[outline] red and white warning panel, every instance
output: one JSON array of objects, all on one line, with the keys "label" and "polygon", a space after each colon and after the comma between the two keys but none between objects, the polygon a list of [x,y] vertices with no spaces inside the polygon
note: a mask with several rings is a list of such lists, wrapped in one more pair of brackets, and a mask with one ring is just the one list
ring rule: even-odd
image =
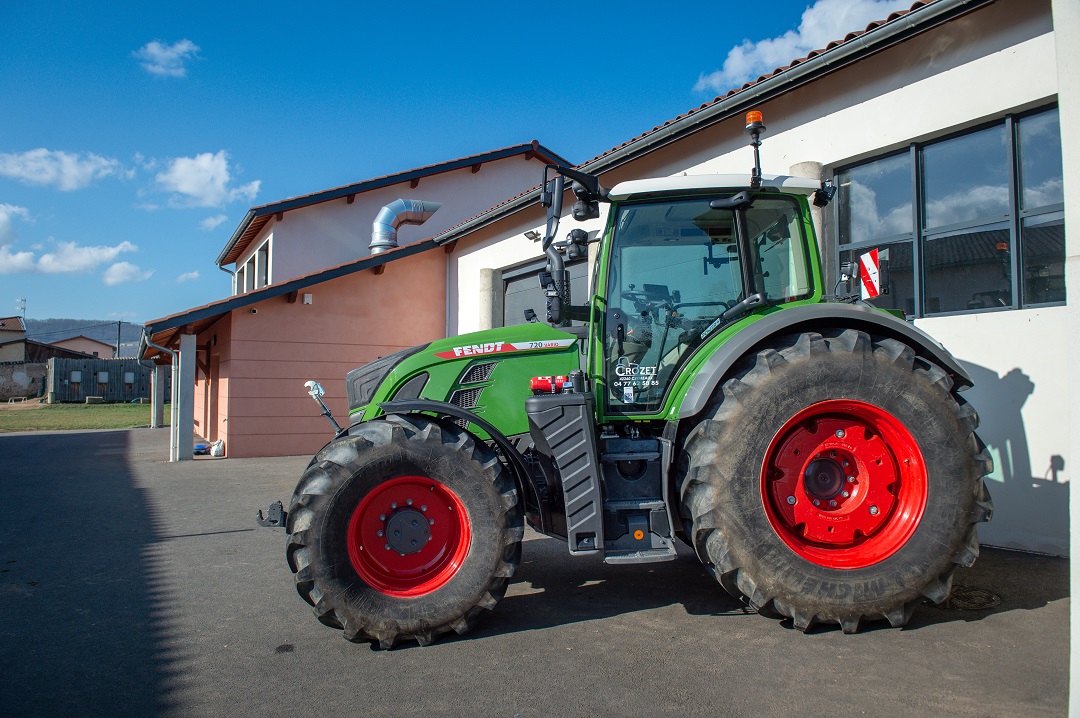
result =
[{"label": "red and white warning panel", "polygon": [[861,273],[860,271],[861,287],[861,297],[863,300],[875,298],[881,294],[880,282],[879,259],[879,250],[876,248],[868,252],[860,255]]}]

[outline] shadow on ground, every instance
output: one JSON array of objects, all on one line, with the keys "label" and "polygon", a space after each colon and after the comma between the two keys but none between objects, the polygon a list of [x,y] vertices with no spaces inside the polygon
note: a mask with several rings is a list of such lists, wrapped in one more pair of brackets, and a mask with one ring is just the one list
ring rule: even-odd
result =
[{"label": "shadow on ground", "polygon": [[162,715],[174,704],[170,697],[171,669],[178,656],[168,651],[169,619],[164,595],[168,580],[157,568],[154,548],[157,519],[143,490],[137,487],[128,460],[129,432],[106,432],[12,436],[0,438],[0,485],[5,501],[4,521],[0,525],[0,674],[0,691],[5,715],[63,716],[86,715]]},{"label": "shadow on ground", "polygon": [[[522,564],[507,595],[491,615],[464,639],[538,630],[677,605],[689,615],[716,616],[720,620],[737,620],[753,613],[725,592],[687,548],[680,547],[680,557],[674,561],[636,566],[611,567],[595,559],[569,557],[563,542],[542,537],[525,543]],[[1068,559],[983,547],[979,560],[972,569],[959,568],[954,579],[954,592],[969,597],[968,605],[974,606],[987,596],[997,599],[997,604],[983,608],[958,608],[947,602],[940,607],[928,603],[919,607],[904,630],[908,631],[956,621],[975,622],[992,615],[1019,610],[1034,610],[1069,596]],[[863,623],[861,631],[891,630],[886,620]],[[839,625],[815,625],[810,633],[840,632]],[[791,628],[791,620],[780,621],[785,628]]]}]

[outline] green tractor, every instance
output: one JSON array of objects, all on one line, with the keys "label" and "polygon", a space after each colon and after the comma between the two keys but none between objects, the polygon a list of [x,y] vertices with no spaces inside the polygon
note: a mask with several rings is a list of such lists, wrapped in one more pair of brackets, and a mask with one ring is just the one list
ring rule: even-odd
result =
[{"label": "green tractor", "polygon": [[[827,296],[809,208],[833,197],[828,183],[783,176],[761,176],[757,150],[764,127],[758,115],[747,117],[756,161],[750,176],[690,175],[624,182],[607,191],[592,175],[556,165],[546,167],[540,199],[549,216],[543,246],[549,263],[540,280],[547,294],[547,320],[453,337],[386,356],[348,373],[349,425],[337,434],[312,460],[285,510],[276,504],[272,521],[286,526],[287,559],[299,593],[320,620],[353,641],[374,641],[386,649],[407,638],[426,646],[446,631],[465,632],[502,597],[518,566],[525,527],[566,541],[570,556],[595,555],[612,565],[675,560],[677,540],[687,544],[726,590],[763,616],[789,619],[797,630],[832,622],[849,634],[870,620],[904,626],[919,603],[946,599],[956,566],[970,566],[979,554],[975,527],[993,511],[983,478],[993,465],[976,433],[977,414],[958,393],[972,384],[970,376],[942,346],[897,315],[865,305],[855,296]],[[600,243],[587,304],[573,305],[564,260],[583,256],[592,240]],[[571,215],[580,220],[598,217],[600,202],[610,203],[607,226],[596,240],[579,228],[555,243],[566,186],[576,198]]]}]

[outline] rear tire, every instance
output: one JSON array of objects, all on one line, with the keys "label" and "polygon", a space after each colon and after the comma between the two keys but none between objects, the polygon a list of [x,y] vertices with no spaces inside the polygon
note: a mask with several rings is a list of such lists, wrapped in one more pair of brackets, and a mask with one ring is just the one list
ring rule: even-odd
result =
[{"label": "rear tire", "polygon": [[941,603],[949,594],[953,572],[958,565],[971,566],[978,554],[975,524],[988,520],[993,509],[982,478],[992,470],[992,461],[974,432],[979,420],[970,406],[952,392],[952,380],[941,368],[915,355],[911,348],[895,340],[846,330],[790,336],[751,357],[727,380],[702,421],[686,438],[679,485],[685,529],[699,557],[727,590],[763,615],[791,618],[795,627],[805,631],[816,623],[839,623],[846,633],[856,632],[862,621],[885,618],[895,627],[903,626],[924,598]]},{"label": "rear tire", "polygon": [[287,520],[287,559],[301,597],[310,604],[321,623],[341,629],[348,641],[376,640],[382,648],[391,648],[401,639],[414,639],[425,646],[447,631],[469,631],[482,610],[495,608],[519,562],[524,522],[517,489],[508,472],[489,448],[461,429],[418,416],[391,416],[352,427],[350,434],[324,446],[300,479],[291,501]]}]

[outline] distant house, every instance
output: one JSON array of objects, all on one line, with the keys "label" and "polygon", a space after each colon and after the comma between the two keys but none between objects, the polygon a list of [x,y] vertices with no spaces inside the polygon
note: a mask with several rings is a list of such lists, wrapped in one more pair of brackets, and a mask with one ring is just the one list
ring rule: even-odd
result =
[{"label": "distant house", "polygon": [[[454,245],[439,246],[421,238],[445,230],[538,182],[546,163],[570,163],[534,141],[255,207],[248,212],[216,259],[219,267],[235,266],[232,297],[147,322],[139,357],[165,363],[169,356],[156,347],[178,353],[175,410],[188,418],[175,421],[188,434],[177,439],[182,458],[190,458],[191,428],[207,440],[223,440],[228,457],[306,454],[316,450],[328,439],[328,427],[303,389],[307,379],[322,381],[328,390],[327,401],[340,417],[346,410],[343,377],[349,370],[384,355],[446,335],[447,258]],[[372,254],[369,242],[398,199],[423,204],[427,217],[422,231],[401,222],[399,247]]]},{"label": "distant house", "polygon": [[20,362],[25,361],[25,325],[22,318],[18,316],[0,318],[0,362]]},{"label": "distant house", "polygon": [[68,349],[99,358],[115,358],[115,346],[108,343],[87,337],[84,335],[80,335],[57,341],[49,342],[52,346]]}]

